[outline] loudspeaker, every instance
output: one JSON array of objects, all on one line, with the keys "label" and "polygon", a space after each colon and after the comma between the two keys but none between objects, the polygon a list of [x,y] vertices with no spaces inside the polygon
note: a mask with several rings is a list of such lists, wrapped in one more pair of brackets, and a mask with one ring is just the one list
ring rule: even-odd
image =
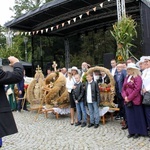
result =
[{"label": "loudspeaker", "polygon": [[103,63],[105,68],[110,69],[111,67],[111,60],[114,59],[115,59],[114,54],[112,53],[105,53],[103,56]]}]

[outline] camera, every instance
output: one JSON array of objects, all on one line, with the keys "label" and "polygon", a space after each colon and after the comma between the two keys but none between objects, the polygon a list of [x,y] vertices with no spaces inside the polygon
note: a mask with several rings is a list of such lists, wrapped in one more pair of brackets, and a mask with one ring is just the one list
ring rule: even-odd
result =
[{"label": "camera", "polygon": [[9,66],[10,63],[8,59],[2,59],[2,65],[5,66]]},{"label": "camera", "polygon": [[0,58],[0,69],[2,69],[4,71],[8,71],[12,72],[13,71],[13,67],[10,66],[9,64],[10,64],[9,60],[4,58]]}]

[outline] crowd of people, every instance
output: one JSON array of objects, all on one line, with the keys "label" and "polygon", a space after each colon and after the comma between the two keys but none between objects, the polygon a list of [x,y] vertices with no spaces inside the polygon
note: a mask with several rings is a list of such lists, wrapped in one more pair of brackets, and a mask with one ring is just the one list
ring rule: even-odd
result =
[{"label": "crowd of people", "polygon": [[[146,105],[142,103],[144,97],[146,93],[150,93],[150,56],[144,56],[136,63],[135,59],[131,57],[125,62],[117,63],[115,59],[111,60],[110,64],[111,64],[112,68],[110,69],[110,73],[114,76],[115,84],[115,90],[116,94],[114,100],[114,102],[118,105],[119,109],[119,113],[116,114],[115,119],[117,120],[121,120],[122,130],[128,129],[129,134],[127,138],[137,138],[140,136],[148,136],[150,129],[150,105]],[[87,111],[86,107],[88,108],[89,114],[89,122],[88,127],[94,126],[94,128],[98,128],[100,121],[99,110],[100,96],[99,83],[104,83],[108,84],[110,82],[109,78],[105,72],[99,71],[95,72],[91,74],[86,74],[86,83],[82,83],[82,78],[89,68],[89,65],[84,61],[81,66],[81,70],[79,74],[78,68],[74,66],[69,70],[65,72],[67,82],[66,86],[68,90],[70,101],[71,125],[79,126],[84,127],[87,125],[88,116],[86,111]],[[75,117],[75,108],[78,116]],[[150,100],[150,95],[149,98]]]},{"label": "crowd of people", "polygon": [[[114,78],[116,82],[116,98],[120,109],[119,113],[116,117],[116,119],[120,119],[123,118],[122,125],[123,125],[122,129],[128,129],[129,134],[127,138],[134,137],[132,138],[137,138],[142,135],[146,137],[149,133],[150,127],[150,105],[145,105],[142,103],[144,98],[145,94],[150,92],[150,86],[149,71],[150,65],[149,67],[150,61],[150,57],[148,56],[144,56],[140,58],[140,59],[136,64],[136,62],[134,58],[129,58],[126,62],[127,66],[125,66],[125,63],[120,64],[122,63],[115,64],[117,65],[112,68],[116,68],[114,76]],[[111,61],[115,62],[115,59]]]},{"label": "crowd of people", "polygon": [[[127,138],[137,138],[140,136],[149,136],[150,130],[150,103],[147,104],[142,101],[146,100],[150,101],[150,56],[142,56],[136,64],[135,58],[130,58],[125,62],[117,63],[115,59],[110,61],[111,67],[110,72],[114,78],[115,82],[115,93],[114,102],[118,105],[119,109],[119,113],[117,113],[115,119],[117,120],[121,120],[122,130],[128,129],[129,134]],[[98,129],[100,121],[99,106],[101,99],[100,93],[100,89],[99,85],[102,83],[110,84],[110,80],[108,76],[105,72],[97,70],[97,71],[90,73],[86,73],[90,67],[89,63],[83,62],[81,66],[81,70],[74,66],[68,70],[65,68],[61,68],[60,71],[66,78],[66,87],[68,91],[70,102],[70,124],[72,125],[84,127],[88,124],[88,128],[93,127]],[[17,132],[17,130],[11,111],[16,110],[21,111],[21,109],[27,110],[26,105],[26,100],[23,106],[22,102],[24,94],[24,87],[25,69],[23,74],[23,68],[20,64],[18,59],[14,57],[9,57],[10,62],[14,68],[14,72],[5,72],[1,69],[0,71],[1,97],[2,99],[0,107],[1,107],[0,120],[0,147],[2,144],[1,138],[6,135],[12,134]],[[14,100],[14,84],[17,83],[18,93],[18,101]],[[9,121],[4,119],[7,115],[11,118]],[[12,129],[8,129],[10,121],[12,125]],[[48,70],[46,74],[50,74],[52,70]],[[83,77],[86,77],[86,82],[83,82]],[[89,115],[86,114],[88,110]],[[13,92],[9,91],[10,88]],[[8,97],[6,98],[5,93]],[[5,125],[8,124],[8,126]]]}]

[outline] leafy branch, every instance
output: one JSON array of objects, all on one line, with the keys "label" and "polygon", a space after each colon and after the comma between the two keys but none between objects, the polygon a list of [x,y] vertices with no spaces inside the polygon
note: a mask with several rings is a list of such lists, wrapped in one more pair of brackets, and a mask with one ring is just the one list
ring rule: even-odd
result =
[{"label": "leafy branch", "polygon": [[126,61],[129,56],[128,52],[130,48],[134,46],[132,43],[132,42],[134,39],[134,37],[137,37],[137,33],[136,28],[137,23],[131,18],[131,16],[129,17],[124,17],[120,20],[122,21],[116,22],[113,26],[113,31],[110,31],[112,35],[115,39],[117,44],[117,51],[116,56],[120,58],[122,58],[121,62],[122,61]]}]

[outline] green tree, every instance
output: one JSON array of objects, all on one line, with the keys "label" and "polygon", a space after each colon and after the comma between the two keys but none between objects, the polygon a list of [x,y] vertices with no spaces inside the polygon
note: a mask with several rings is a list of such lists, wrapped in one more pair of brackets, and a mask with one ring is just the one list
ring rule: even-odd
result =
[{"label": "green tree", "polygon": [[26,13],[30,11],[31,10],[38,8],[40,6],[45,3],[45,0],[15,0],[15,4],[12,9],[11,7],[10,10],[11,10],[15,13],[14,14],[13,18],[16,18],[21,16],[21,15]]},{"label": "green tree", "polygon": [[5,32],[5,28],[0,25],[0,49],[5,49],[6,45],[6,41]]}]

